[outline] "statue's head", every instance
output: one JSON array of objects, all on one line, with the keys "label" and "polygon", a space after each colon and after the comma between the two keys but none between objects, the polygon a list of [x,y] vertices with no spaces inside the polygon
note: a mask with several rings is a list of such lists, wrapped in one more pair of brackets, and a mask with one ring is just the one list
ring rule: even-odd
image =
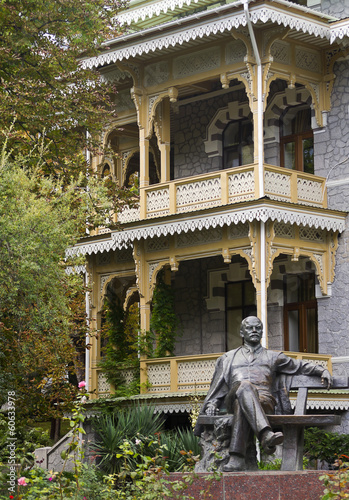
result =
[{"label": "statue's head", "polygon": [[252,344],[259,344],[261,340],[263,333],[263,325],[261,321],[258,317],[254,316],[249,316],[244,319],[241,324],[240,333],[241,337],[243,337],[245,343]]}]

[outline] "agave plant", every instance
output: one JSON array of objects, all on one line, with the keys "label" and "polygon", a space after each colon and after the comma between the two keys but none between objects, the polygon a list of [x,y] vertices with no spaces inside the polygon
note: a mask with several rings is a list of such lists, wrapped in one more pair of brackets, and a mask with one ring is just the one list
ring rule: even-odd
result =
[{"label": "agave plant", "polygon": [[166,446],[166,450],[168,469],[169,471],[174,472],[182,470],[188,464],[187,459],[187,454],[190,453],[195,456],[200,456],[200,451],[199,440],[194,434],[192,428],[182,430],[180,429],[161,433],[161,444]]},{"label": "agave plant", "polygon": [[[155,414],[153,407],[136,404],[131,407],[120,410],[112,414],[103,415],[97,418],[93,419],[92,424],[94,429],[98,435],[96,442],[92,447],[92,451],[100,457],[99,465],[105,473],[109,474],[118,473],[120,469],[124,465],[118,456],[120,453],[120,447],[125,440],[130,441],[131,446],[135,446],[137,440],[144,441],[148,441],[155,433],[159,432],[162,426],[162,418],[160,414]],[[130,455],[128,466],[132,469],[136,466],[134,457]]]}]

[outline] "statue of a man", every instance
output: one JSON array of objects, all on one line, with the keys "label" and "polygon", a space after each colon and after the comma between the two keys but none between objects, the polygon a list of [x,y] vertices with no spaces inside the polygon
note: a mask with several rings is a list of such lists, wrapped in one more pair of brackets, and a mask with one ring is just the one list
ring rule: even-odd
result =
[{"label": "statue of a man", "polygon": [[[329,389],[332,384],[332,378],[328,370],[318,365],[290,358],[281,352],[277,352],[266,349],[260,345],[263,331],[263,325],[259,318],[252,316],[244,319],[241,325],[240,334],[243,339],[243,345],[237,349],[227,352],[217,360],[215,371],[210,388],[201,411],[205,415],[216,415],[224,402],[228,413],[234,413],[229,452],[229,461],[222,467],[225,472],[245,470],[246,466],[245,460],[247,444],[253,439],[253,434],[258,438],[265,452],[271,454],[275,452],[275,446],[283,442],[283,434],[279,432],[273,432],[266,415],[275,413],[276,400],[273,394],[275,383],[275,375],[280,374],[290,375],[303,374],[313,376],[319,376]],[[200,435],[200,430],[197,426],[196,435]]]}]

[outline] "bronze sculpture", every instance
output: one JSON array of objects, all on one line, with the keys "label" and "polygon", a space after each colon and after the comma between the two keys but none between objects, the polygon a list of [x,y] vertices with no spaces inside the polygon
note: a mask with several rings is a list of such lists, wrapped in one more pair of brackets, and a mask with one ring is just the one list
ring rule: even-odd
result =
[{"label": "bronze sculpture", "polygon": [[[226,353],[218,359],[210,388],[201,410],[201,414],[210,416],[217,415],[225,405],[227,414],[234,414],[230,437],[229,452],[229,461],[222,466],[222,470],[226,472],[245,470],[251,468],[250,451],[254,435],[258,438],[265,452],[270,454],[274,453],[276,445],[281,444],[283,440],[283,434],[279,432],[273,432],[265,414],[273,414],[277,405],[281,406],[285,401],[285,377],[300,374],[312,376],[319,376],[329,389],[332,384],[332,378],[329,372],[321,366],[291,358],[282,353],[269,350],[261,346],[261,341],[263,330],[262,322],[256,317],[252,316],[244,319],[241,325],[240,334],[244,342],[242,346]],[[201,435],[202,429],[199,418],[195,431],[196,435]],[[277,387],[277,380],[283,383]]]}]

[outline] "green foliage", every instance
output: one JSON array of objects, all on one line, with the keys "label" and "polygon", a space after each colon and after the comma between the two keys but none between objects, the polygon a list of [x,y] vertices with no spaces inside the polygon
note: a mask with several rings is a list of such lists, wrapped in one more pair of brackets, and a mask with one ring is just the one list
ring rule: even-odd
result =
[{"label": "green foliage", "polygon": [[[125,312],[119,298],[112,288],[108,286],[104,311],[104,323],[101,330],[102,346],[102,358],[99,364],[110,383],[114,385],[115,396],[120,397],[128,396],[139,393],[139,369],[138,346],[139,318],[139,311],[138,304],[134,304]],[[132,368],[134,375],[133,382],[127,386],[124,380],[122,370]]]},{"label": "green foliage", "polygon": [[[129,500],[161,500],[165,498],[176,499],[187,499],[194,498],[184,493],[189,485],[193,482],[194,474],[189,474],[180,480],[174,481],[169,481],[166,476],[169,474],[167,458],[165,455],[168,452],[166,444],[161,444],[159,437],[158,440],[151,441],[147,443],[141,442],[137,443],[138,449],[134,449],[134,445],[126,440],[121,444],[118,456],[122,462],[122,466],[119,472],[113,476],[116,488],[116,499]],[[190,455],[188,460],[195,464],[195,460]],[[151,454],[149,454],[149,448],[153,448]]]},{"label": "green foliage", "polygon": [[156,339],[156,345],[154,357],[174,356],[175,343],[178,333],[179,321],[177,316],[174,311],[174,293],[170,285],[165,283],[163,273],[159,273],[159,274],[156,286],[154,290],[152,304],[152,311],[150,323],[150,328],[151,332]]},{"label": "green foliage", "polygon": [[338,456],[348,453],[349,447],[349,435],[329,432],[318,428],[310,428],[305,430],[304,454],[311,460],[327,461],[330,465],[334,463]]},{"label": "green foliage", "polygon": [[146,406],[134,405],[128,409],[124,409],[112,414],[102,415],[91,422],[99,437],[99,438],[93,446],[93,451],[99,458],[99,465],[106,473],[111,474],[121,471],[122,463],[118,457],[119,449],[125,439],[134,443],[139,440],[143,441],[146,440],[150,441],[149,436],[152,436],[161,429],[162,425],[161,415],[154,413],[154,408]]},{"label": "green foliage", "polygon": [[[1,346],[0,365],[0,404],[5,403],[8,389],[15,392],[17,417],[25,420],[39,416],[43,418],[62,415],[65,401],[72,401],[76,393],[76,369],[79,359],[75,348],[78,336],[85,337],[86,320],[84,310],[76,314],[78,306],[73,306],[72,299],[86,295],[82,275],[66,273],[66,266],[82,264],[80,258],[65,261],[65,250],[77,241],[85,224],[87,214],[98,201],[103,211],[96,215],[96,223],[101,222],[111,206],[106,190],[95,178],[90,177],[89,183],[81,174],[78,180],[63,184],[61,177],[42,176],[42,158],[33,165],[33,157],[19,155],[15,161],[7,151],[5,144],[0,160],[0,339]],[[67,374],[75,377],[75,384],[73,379],[67,379]]]},{"label": "green foliage", "polygon": [[324,495],[321,500],[340,499],[349,497],[349,457],[346,455],[340,455],[336,460],[334,464],[336,470],[332,472],[328,472],[319,478],[324,482],[325,487],[324,491]]},{"label": "green foliage", "polygon": [[[91,148],[98,146],[92,143],[93,139],[100,140],[99,134],[107,120],[113,117],[113,85],[109,82],[101,82],[97,72],[84,68],[80,63],[82,57],[95,55],[103,42],[120,34],[120,28],[116,19],[116,12],[124,6],[126,2],[115,0],[87,0],[83,2],[68,0],[61,2],[54,0],[8,0],[1,2],[0,33],[1,46],[6,49],[0,51],[0,133],[9,127],[16,116],[16,123],[10,139],[10,144],[15,153],[33,150],[41,137],[47,146],[44,157],[44,170],[51,173],[64,172],[69,177],[73,172],[78,173],[81,167],[85,163],[83,157],[75,154],[87,144]],[[86,130],[90,131],[90,140],[86,134]]]},{"label": "green foliage", "polygon": [[[48,432],[36,427],[31,428],[26,426],[22,426],[17,428],[16,429],[16,459],[21,463],[27,466],[34,466],[34,459],[33,452],[38,448],[52,445]],[[8,422],[6,414],[0,413],[0,463],[5,464],[8,462],[9,456],[9,450],[7,446],[10,435],[8,427]]]},{"label": "green foliage", "polygon": [[172,472],[187,470],[194,461],[199,459],[201,451],[198,438],[194,434],[192,429],[178,429],[173,431],[165,431],[160,434],[160,441],[162,445],[165,445],[166,449],[166,459],[168,470]]},{"label": "green foliage", "polygon": [[[61,479],[67,486],[62,492],[63,497],[61,496],[57,473],[36,467],[24,472],[21,477],[25,477],[27,486],[18,486],[18,491],[20,496],[13,496],[16,500],[20,498],[30,500],[59,500],[63,499],[86,500],[87,498],[109,500],[115,499],[115,495],[112,484],[108,486],[106,479],[96,466],[92,465],[83,464],[78,477],[78,485],[73,473],[67,472],[62,473]],[[0,500],[9,500],[9,495],[7,488],[3,488],[0,492]]]}]

